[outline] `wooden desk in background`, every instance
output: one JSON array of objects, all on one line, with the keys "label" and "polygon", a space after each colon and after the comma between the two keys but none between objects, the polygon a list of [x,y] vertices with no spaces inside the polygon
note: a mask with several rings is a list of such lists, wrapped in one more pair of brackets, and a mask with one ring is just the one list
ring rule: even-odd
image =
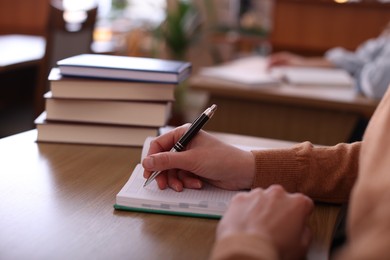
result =
[{"label": "wooden desk in background", "polygon": [[195,75],[190,80],[191,90],[207,92],[209,96],[209,104],[214,103],[218,105],[218,111],[204,129],[215,131],[263,137],[300,142],[305,141],[325,145],[332,145],[342,142],[348,142],[360,119],[369,119],[379,102],[357,95],[353,89],[342,87],[296,87],[287,85],[276,87],[259,87],[236,83]]},{"label": "wooden desk in background", "polygon": [[[127,180],[135,164],[139,162],[141,149],[117,147],[34,143],[37,131],[33,130],[0,140],[0,207],[2,211],[0,221],[0,250],[2,259],[45,259],[58,257],[67,259],[207,259],[213,243],[217,220],[119,211],[113,210],[116,195]],[[310,221],[314,237],[308,259],[327,259],[329,247],[339,210],[338,206],[318,205]],[[265,139],[228,135],[219,135],[223,140],[244,145],[267,147],[286,147],[292,143]]]}]

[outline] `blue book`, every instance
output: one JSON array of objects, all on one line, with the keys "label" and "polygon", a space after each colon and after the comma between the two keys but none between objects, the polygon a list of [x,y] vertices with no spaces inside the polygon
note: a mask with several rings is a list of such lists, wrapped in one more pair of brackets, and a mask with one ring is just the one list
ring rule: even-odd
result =
[{"label": "blue book", "polygon": [[176,84],[181,82],[190,76],[192,66],[190,62],[169,60],[152,58],[134,57],[110,55],[98,54],[82,54],[58,61],[57,64],[62,75],[67,76],[74,76],[92,78],[99,78],[123,80],[149,82],[167,83]]}]

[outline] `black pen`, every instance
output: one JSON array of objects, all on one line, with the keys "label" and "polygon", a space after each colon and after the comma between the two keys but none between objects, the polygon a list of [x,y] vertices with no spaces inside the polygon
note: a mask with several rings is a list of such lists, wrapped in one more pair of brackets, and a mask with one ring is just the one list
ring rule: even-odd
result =
[{"label": "black pen", "polygon": [[[213,115],[217,108],[217,107],[214,103],[212,106],[208,108],[196,119],[193,122],[185,133],[173,147],[170,151],[171,152],[181,152],[185,147],[193,138],[200,130]],[[143,186],[144,187],[146,186],[154,180],[161,172],[162,171],[154,171],[145,182]]]}]

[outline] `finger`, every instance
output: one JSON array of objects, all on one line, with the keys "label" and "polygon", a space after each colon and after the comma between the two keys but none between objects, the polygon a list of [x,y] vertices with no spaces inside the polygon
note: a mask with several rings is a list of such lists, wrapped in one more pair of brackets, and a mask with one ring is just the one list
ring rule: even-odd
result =
[{"label": "finger", "polygon": [[[159,188],[159,189],[163,190],[167,188],[167,179],[166,174],[165,172],[161,172],[155,179]],[[152,173],[153,172],[146,171],[145,170],[143,175],[145,179],[148,179]]]},{"label": "finger", "polygon": [[297,244],[297,245],[294,251],[290,254],[288,258],[291,259],[305,259],[305,257],[303,256],[307,255],[307,252],[311,242],[311,237],[312,237],[310,229],[309,229],[306,225],[301,233],[301,237],[300,244]]},{"label": "finger", "polygon": [[148,156],[142,161],[142,165],[146,171],[161,171],[171,169],[180,169],[192,172],[192,168],[194,163],[193,157],[187,154],[192,151],[184,151],[179,153],[171,152],[164,152],[155,154]]},{"label": "finger", "polygon": [[286,195],[288,194],[282,186],[278,184],[274,184],[270,186],[266,189],[264,191],[265,194],[270,194],[280,197],[278,196]]},{"label": "finger", "polygon": [[256,214],[260,212],[260,208],[264,206],[264,190],[260,188],[255,188],[257,189],[254,189],[249,192],[241,192],[237,194],[232,198],[231,203],[234,207],[238,207],[242,208],[239,211],[244,215],[251,215],[251,212],[258,212],[254,214]]},{"label": "finger", "polygon": [[314,209],[314,202],[308,197],[300,193],[293,193],[295,194],[290,194],[291,197],[297,200],[296,207],[300,208],[296,210],[298,210],[308,217],[313,211]]},{"label": "finger", "polygon": [[156,181],[159,188],[159,189],[163,190],[167,188],[168,186],[167,174],[164,170],[164,172],[162,172],[156,177],[155,181]]},{"label": "finger", "polygon": [[201,189],[203,185],[202,181],[195,175],[189,172],[180,170],[177,173],[177,175],[179,179],[183,184],[185,188],[196,189]]},{"label": "finger", "polygon": [[185,132],[188,128],[190,124],[186,124],[172,130],[167,133],[160,136],[156,138],[151,141],[149,150],[147,154],[148,155],[154,154],[157,153],[164,151],[169,151]]},{"label": "finger", "polygon": [[312,235],[310,228],[306,225],[304,228],[304,229],[302,233],[301,242],[302,248],[306,251],[310,244],[311,243]]},{"label": "finger", "polygon": [[178,179],[177,174],[177,170],[173,169],[171,170],[169,170],[167,174],[168,180],[168,186],[172,189],[178,192],[181,192],[183,190],[183,186],[182,182]]},{"label": "finger", "polygon": [[149,172],[151,171],[145,170],[144,169],[143,176],[145,179],[149,178],[149,176],[153,173]]}]

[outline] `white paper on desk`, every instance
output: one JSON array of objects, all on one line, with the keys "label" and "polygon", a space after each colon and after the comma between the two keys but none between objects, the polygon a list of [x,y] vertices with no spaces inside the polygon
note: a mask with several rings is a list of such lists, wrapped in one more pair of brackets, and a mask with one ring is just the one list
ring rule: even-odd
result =
[{"label": "white paper on desk", "polygon": [[250,56],[252,57],[241,58],[221,65],[209,67],[202,68],[199,73],[200,75],[234,82],[239,83],[259,86],[280,85],[280,80],[269,73],[266,69],[266,60],[264,57],[256,56]]},{"label": "white paper on desk", "polygon": [[348,87],[353,87],[354,83],[353,79],[348,72],[342,69],[332,68],[301,67],[282,66],[273,68],[271,73],[277,78],[284,80],[288,83],[292,85],[303,86],[325,86]]},{"label": "white paper on desk", "polygon": [[142,161],[145,157],[146,157],[150,147],[150,142],[155,138],[157,137],[155,137],[150,136],[146,138],[143,145],[141,156],[141,163]]}]

